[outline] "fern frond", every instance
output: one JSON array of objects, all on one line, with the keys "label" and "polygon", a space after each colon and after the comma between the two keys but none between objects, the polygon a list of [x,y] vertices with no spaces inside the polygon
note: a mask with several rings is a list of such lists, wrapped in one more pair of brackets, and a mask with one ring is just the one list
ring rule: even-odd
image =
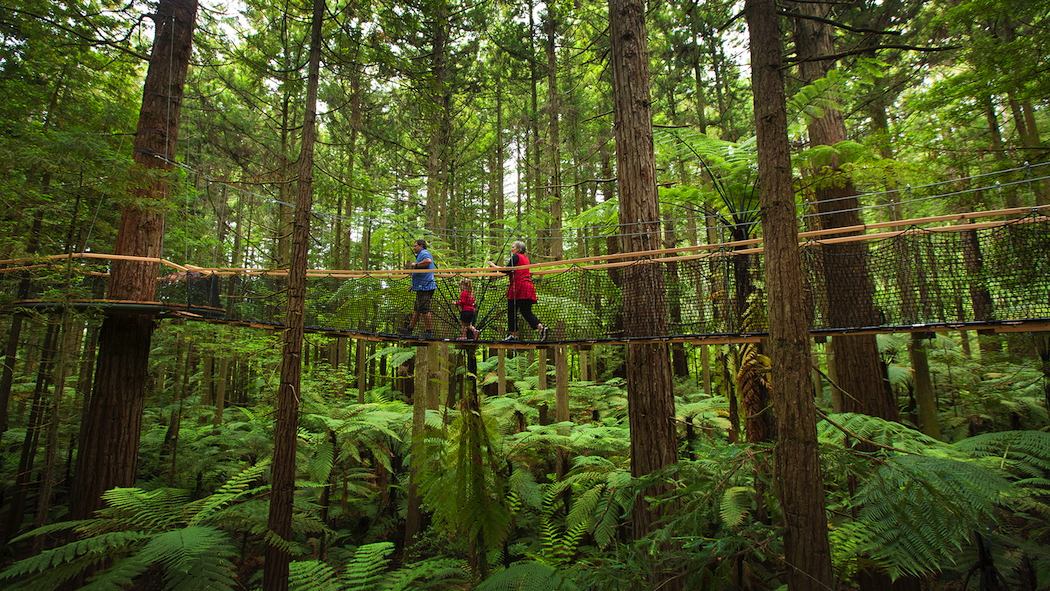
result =
[{"label": "fern frond", "polygon": [[989,519],[994,509],[1003,498],[1014,494],[1009,483],[995,472],[971,462],[914,455],[892,457],[876,470],[858,493],[855,502],[863,507],[858,519],[866,525],[854,550],[884,563],[891,578],[905,573],[918,575],[939,570],[953,558],[953,552],[964,544],[973,530],[979,529],[983,520]]},{"label": "fern frond", "polygon": [[88,525],[93,524],[99,520],[93,519],[83,520],[61,522],[49,524],[36,528],[14,538],[9,541],[10,545],[24,540],[41,535],[45,535],[60,531],[82,527]]},{"label": "fern frond", "polygon": [[248,488],[264,471],[270,465],[268,460],[246,468],[225,482],[215,493],[197,501],[190,503],[186,506],[186,512],[191,516],[188,522],[191,525],[197,525],[209,522],[225,507],[242,498],[250,492]]},{"label": "fern frond", "polygon": [[342,583],[333,569],[322,561],[294,561],[289,564],[289,591],[342,591]]},{"label": "fern frond", "polygon": [[992,457],[1001,459],[1003,467],[1015,473],[1030,477],[1050,477],[1050,433],[1038,431],[1005,431],[1007,432],[989,433],[967,438],[956,443],[953,447],[964,453],[977,457]]},{"label": "fern frond", "polygon": [[528,562],[515,564],[489,578],[475,587],[475,591],[574,591],[579,588],[570,580],[562,576],[557,569],[552,566],[538,562]]},{"label": "fern frond", "polygon": [[729,527],[736,527],[742,525],[744,519],[750,510],[755,492],[753,488],[749,487],[735,486],[727,489],[721,499],[719,510],[720,517]]},{"label": "fern frond", "polygon": [[230,559],[236,554],[225,532],[208,526],[190,526],[185,528],[167,532],[154,537],[139,554],[138,558],[147,564],[160,563],[163,567],[167,589],[174,591],[192,591],[198,589],[210,589],[221,590],[232,589],[234,582],[232,575],[233,565]]},{"label": "fern frond", "polygon": [[[900,423],[868,415],[851,413],[828,414],[829,419],[847,431],[855,435],[889,447],[917,453],[946,455],[950,449],[948,445]],[[823,419],[817,424],[818,438],[821,444],[842,448],[846,448],[848,435],[840,428]],[[850,443],[856,443],[855,439]]]},{"label": "fern frond", "polygon": [[80,591],[123,591],[131,586],[135,578],[147,570],[150,563],[136,556],[131,556],[118,561],[110,567],[97,574],[91,578],[89,584],[82,587]]},{"label": "fern frond", "polygon": [[387,575],[382,584],[383,591],[403,591],[423,589],[427,589],[437,586],[443,589],[469,583],[469,571],[462,561],[445,558],[430,558],[425,560],[408,565]]},{"label": "fern frond", "polygon": [[137,488],[118,488],[107,490],[102,496],[102,500],[109,506],[96,512],[99,517],[119,521],[123,529],[137,529],[156,532],[162,531],[183,519],[182,511],[189,500],[189,491],[178,489],[164,488],[148,491]]},{"label": "fern frond", "polygon": [[379,582],[387,566],[389,554],[394,550],[394,544],[390,542],[380,542],[362,546],[357,549],[353,557],[346,565],[342,576],[347,591],[371,591]]},{"label": "fern frond", "polygon": [[43,552],[37,555],[16,562],[0,573],[0,580],[14,578],[59,567],[71,562],[75,559],[89,553],[104,558],[124,551],[131,545],[149,538],[149,534],[138,532],[128,532],[118,531],[75,541]]}]

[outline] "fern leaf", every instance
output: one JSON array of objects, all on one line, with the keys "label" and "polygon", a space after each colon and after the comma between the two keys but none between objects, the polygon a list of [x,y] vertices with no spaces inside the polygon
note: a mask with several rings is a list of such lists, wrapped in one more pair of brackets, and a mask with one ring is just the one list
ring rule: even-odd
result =
[{"label": "fern leaf", "polygon": [[892,578],[905,573],[916,575],[937,571],[953,559],[953,551],[965,543],[972,530],[980,528],[982,520],[988,519],[1002,498],[1014,494],[1009,483],[996,473],[971,462],[914,455],[892,457],[876,470],[858,493],[855,502],[864,506],[859,517],[866,526],[856,550],[888,565],[886,570]]},{"label": "fern leaf", "polygon": [[444,589],[461,585],[469,582],[469,571],[461,561],[445,558],[430,558],[425,560],[406,566],[388,575],[384,580],[381,588],[385,591],[405,591],[431,588],[435,586]]},{"label": "fern leaf", "polygon": [[219,511],[248,494],[250,484],[259,477],[269,464],[269,460],[246,468],[236,475],[228,480],[213,494],[187,505],[187,511],[190,515],[189,524],[193,525],[206,523],[214,517]]},{"label": "fern leaf", "polygon": [[73,542],[42,552],[41,554],[18,561],[0,573],[0,579],[11,579],[30,574],[60,567],[88,553],[92,553],[103,557],[107,555],[120,552],[133,543],[149,538],[149,534],[138,532],[113,532]]},{"label": "fern leaf", "polygon": [[295,561],[289,564],[289,591],[341,591],[342,584],[334,570],[324,562],[318,561]]},{"label": "fern leaf", "polygon": [[561,575],[557,569],[552,566],[538,562],[515,564],[500,572],[475,587],[475,591],[575,591],[578,587],[571,581]]},{"label": "fern leaf", "polygon": [[163,568],[168,589],[175,591],[190,591],[196,589],[213,589],[218,590],[231,589],[234,582],[231,574],[233,566],[230,560],[235,554],[226,534],[220,530],[206,526],[190,526],[185,528],[163,533],[153,538],[139,554],[139,559],[147,564],[160,563]]},{"label": "fern leaf", "polygon": [[390,542],[380,542],[359,547],[352,558],[346,565],[343,577],[347,591],[370,591],[378,584],[387,565],[389,554],[394,550],[394,544]]},{"label": "fern leaf", "polygon": [[110,567],[95,575],[88,584],[81,588],[81,591],[123,591],[131,586],[135,578],[147,570],[149,563],[136,556],[130,556],[118,561]]},{"label": "fern leaf", "polygon": [[719,513],[722,520],[730,527],[737,527],[743,524],[744,519],[750,510],[755,492],[751,487],[747,487],[735,486],[726,490],[721,500]]}]

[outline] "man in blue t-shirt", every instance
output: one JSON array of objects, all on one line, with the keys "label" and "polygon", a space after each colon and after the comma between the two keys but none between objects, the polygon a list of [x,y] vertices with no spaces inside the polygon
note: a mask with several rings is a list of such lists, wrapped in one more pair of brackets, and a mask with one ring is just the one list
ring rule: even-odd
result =
[{"label": "man in blue t-shirt", "polygon": [[[404,335],[412,335],[421,315],[422,316],[425,330],[422,334],[423,338],[433,338],[432,325],[431,303],[433,294],[437,287],[433,272],[426,273],[412,273],[411,290],[415,292],[415,300],[413,312],[409,325],[401,330]],[[407,264],[408,269],[427,269],[432,270],[436,268],[431,255],[427,249],[427,242],[423,239],[417,239],[413,245],[413,249],[416,255],[415,261]]]}]

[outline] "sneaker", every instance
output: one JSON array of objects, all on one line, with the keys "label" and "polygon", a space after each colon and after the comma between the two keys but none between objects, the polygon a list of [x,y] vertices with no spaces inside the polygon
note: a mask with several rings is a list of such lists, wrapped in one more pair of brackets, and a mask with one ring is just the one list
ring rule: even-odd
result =
[{"label": "sneaker", "polygon": [[434,337],[433,332],[430,330],[426,330],[421,334],[421,338],[426,339],[430,339]]},{"label": "sneaker", "polygon": [[408,336],[412,334],[412,330],[409,326],[404,326],[400,328],[399,327],[398,332],[399,334],[404,336]]},{"label": "sneaker", "polygon": [[539,341],[546,341],[548,334],[548,327],[544,326],[543,325],[540,329],[539,334]]},{"label": "sneaker", "polygon": [[457,338],[457,341],[465,341],[469,339],[465,336],[462,336]]},{"label": "sneaker", "polygon": [[518,340],[516,336],[512,335],[508,335],[508,336],[501,340],[501,342],[513,342]]}]

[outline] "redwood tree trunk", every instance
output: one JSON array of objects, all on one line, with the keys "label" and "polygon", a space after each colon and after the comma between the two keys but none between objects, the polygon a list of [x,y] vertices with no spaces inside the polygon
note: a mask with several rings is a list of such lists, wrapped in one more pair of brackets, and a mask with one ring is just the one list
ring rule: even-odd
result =
[{"label": "redwood tree trunk", "polygon": [[[827,315],[830,326],[857,328],[879,325],[873,305],[874,287],[869,275],[867,246],[863,241],[823,246],[825,277],[830,305]],[[874,334],[833,336],[838,385],[851,395],[844,397],[843,411],[864,413],[899,422],[899,411],[883,382],[877,342]],[[848,175],[840,170],[837,155],[823,169],[814,174],[817,184],[814,189],[822,229],[860,225],[859,204],[855,189]],[[821,21],[797,17],[795,40],[798,57],[810,59],[799,64],[803,82],[808,84],[826,76],[834,61],[817,58],[834,54],[835,47],[827,26]],[[825,107],[823,116],[812,121],[808,127],[810,146],[824,145],[832,146],[848,139],[842,111]],[[797,10],[804,15],[826,19],[830,12],[827,3],[797,3]],[[833,237],[856,234],[851,232],[828,236]]]},{"label": "redwood tree trunk", "polygon": [[[303,351],[306,272],[308,258],[315,140],[316,136],[316,113],[321,45],[321,28],[326,0],[314,0],[306,101],[299,162],[297,193],[292,233],[288,287],[288,297],[282,351],[281,377],[278,389],[268,528],[274,535],[286,541],[290,539],[295,481],[295,461]],[[266,545],[263,586],[264,591],[284,591],[288,589],[290,557],[288,552],[271,542]]]},{"label": "redwood tree trunk", "polygon": [[[101,494],[110,488],[133,486],[136,477],[138,449],[146,388],[148,356],[154,322],[151,316],[108,313],[100,330],[96,372],[92,395],[83,415],[79,443],[79,452],[71,492],[70,515],[72,519],[87,519],[100,505]],[[135,163],[145,168],[171,170],[173,165],[184,83],[188,69],[198,0],[161,0],[155,16],[156,34],[151,59],[145,82],[133,156]],[[166,201],[170,188],[169,179],[163,175],[154,184],[131,190],[132,201],[123,209],[114,250],[116,254],[160,258],[164,224],[161,208],[151,206]],[[152,301],[155,295],[158,264],[126,261],[112,261],[108,300]]]},{"label": "redwood tree trunk", "polygon": [[809,323],[801,282],[801,266],[797,243],[797,227],[787,131],[780,34],[777,25],[776,0],[746,0],[745,9],[750,35],[757,138],[759,184],[766,257],[766,280],[770,333],[769,346],[778,437],[775,459],[777,493],[786,526],[784,545],[789,589],[793,591],[823,591],[834,588],[825,509],[825,499],[815,423],[815,406],[809,381]]},{"label": "redwood tree trunk", "polygon": [[[633,252],[659,248],[661,234],[652,127],[649,62],[644,2],[637,0],[610,0],[610,34],[620,221],[623,228],[622,251]],[[627,375],[632,476],[643,476],[678,461],[670,354],[667,343],[630,343],[627,348]],[[625,335],[629,338],[667,335],[666,302],[652,295],[666,293],[663,264],[641,262],[625,268],[623,274]],[[645,496],[661,494],[670,488],[664,484],[638,497],[633,517],[635,539],[640,539],[653,530],[659,516],[645,500]],[[682,579],[670,572],[654,576],[653,586],[668,590],[680,588]]]}]

